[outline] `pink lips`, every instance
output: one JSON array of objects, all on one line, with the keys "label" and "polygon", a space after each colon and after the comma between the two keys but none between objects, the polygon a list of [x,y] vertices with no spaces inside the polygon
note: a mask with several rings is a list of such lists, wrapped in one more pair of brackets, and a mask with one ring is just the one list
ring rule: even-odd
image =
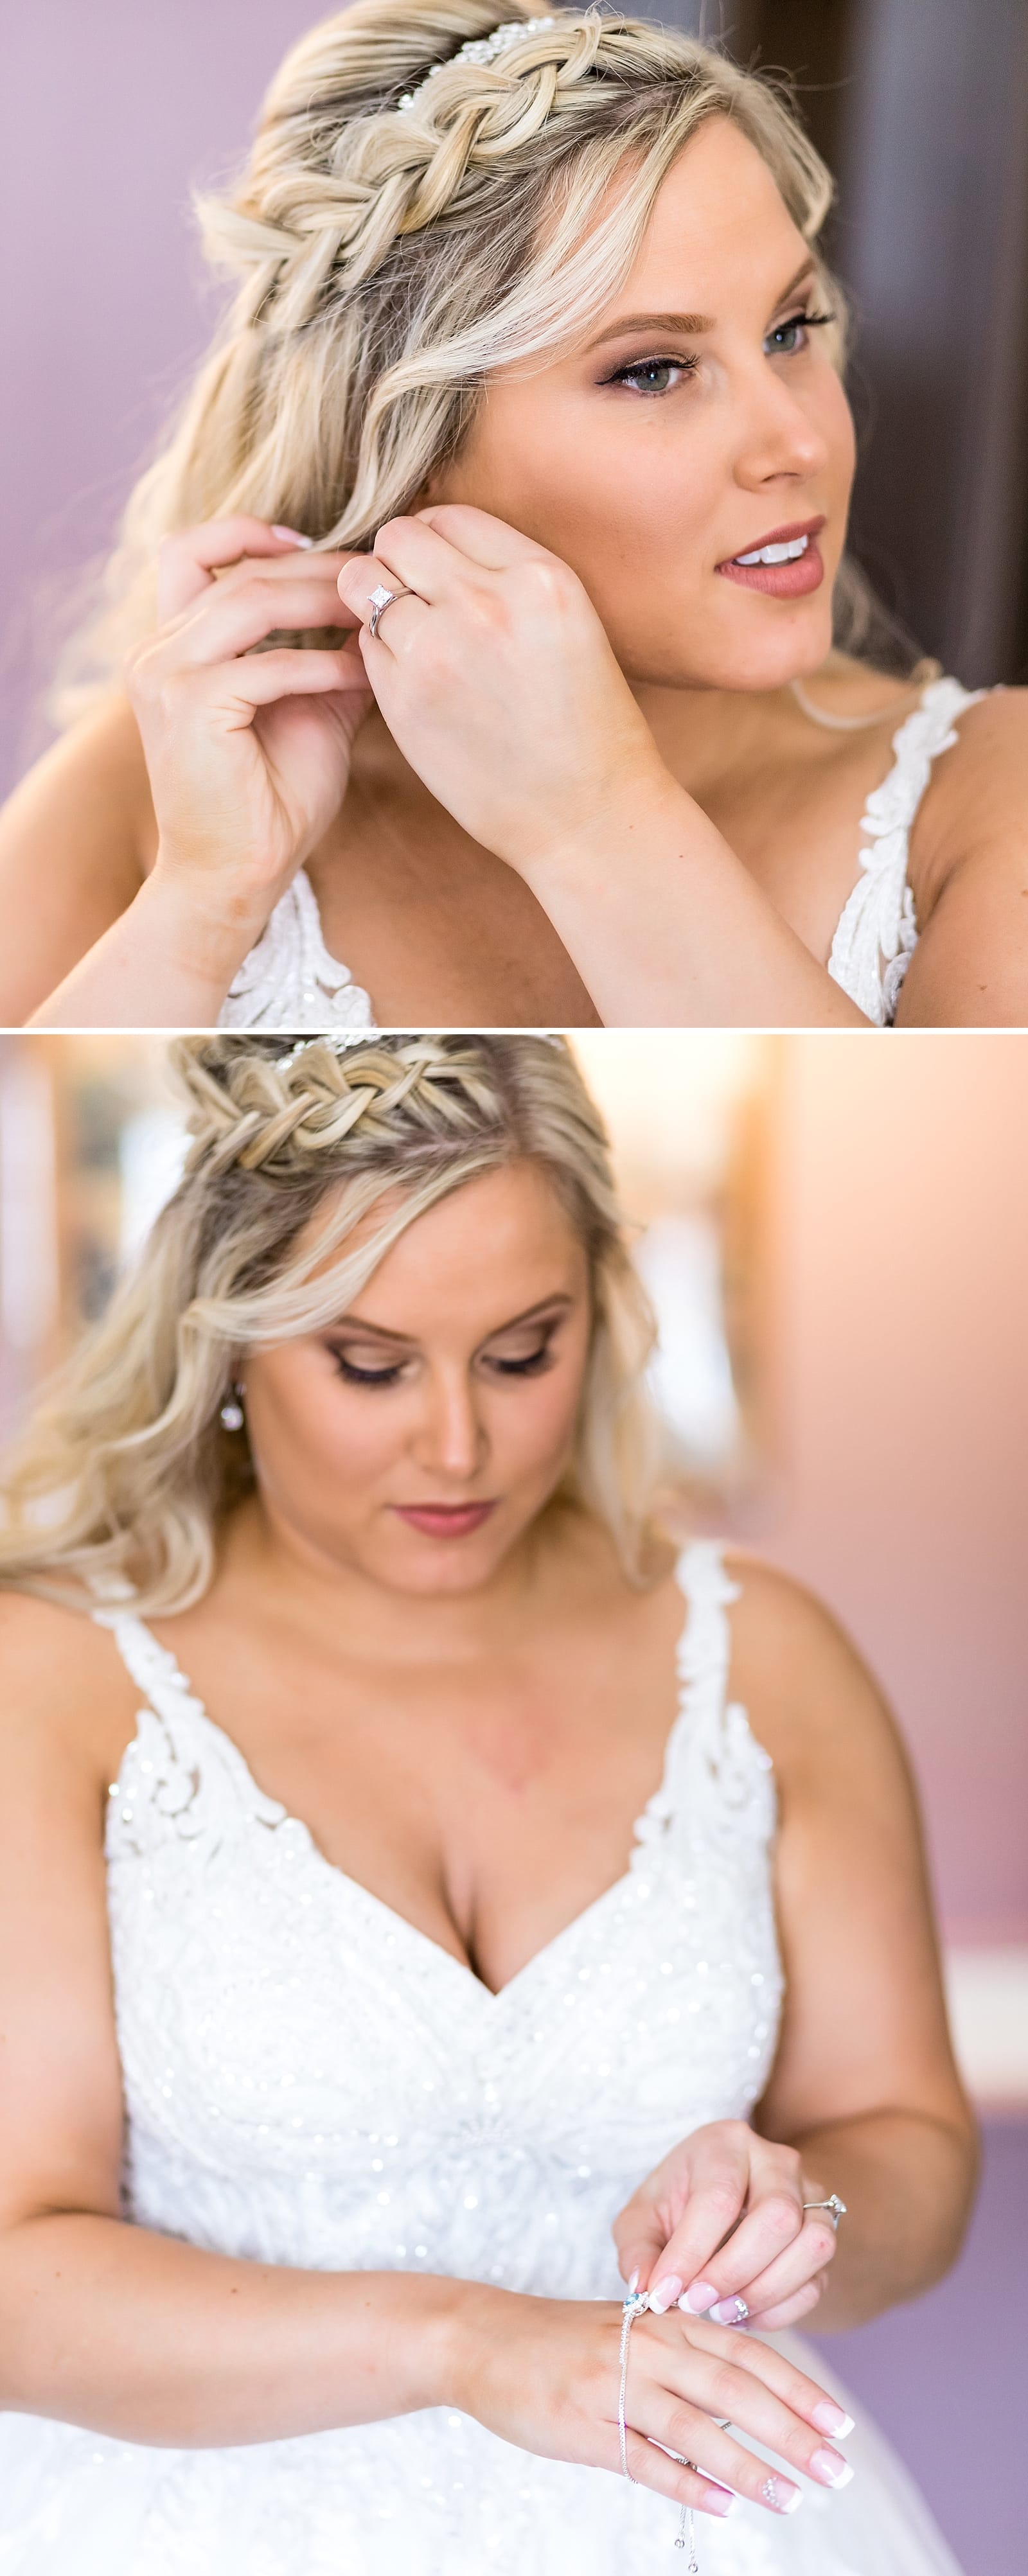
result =
[{"label": "pink lips", "polygon": [[805,536],[808,542],[805,554],[787,562],[771,565],[745,565],[734,559],[725,559],[715,567],[719,574],[737,584],[773,597],[792,598],[809,595],[820,587],[824,579],[824,564],[816,540],[826,522],[823,515],[804,523],[796,523],[766,533],[740,551],[748,553],[776,544],[788,543]]},{"label": "pink lips", "polygon": [[392,1506],[397,1516],[422,1533],[435,1538],[454,1539],[470,1535],[481,1527],[496,1508],[494,1500],[475,1504],[459,1505]]}]

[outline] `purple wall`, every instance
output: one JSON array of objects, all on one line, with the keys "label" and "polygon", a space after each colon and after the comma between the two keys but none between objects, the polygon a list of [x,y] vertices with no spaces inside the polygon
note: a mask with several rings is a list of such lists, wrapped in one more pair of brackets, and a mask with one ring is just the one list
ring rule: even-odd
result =
[{"label": "purple wall", "polygon": [[962,2258],[948,2280],[919,2301],[854,2332],[823,2339],[824,2354],[884,2429],[918,2482],[967,2576],[1018,2576],[1028,2565],[1028,2535],[1023,2474],[1028,2369],[1024,2323],[1028,2305],[1028,2123],[995,2121],[986,2129],[984,2173],[979,2202]]},{"label": "purple wall", "polygon": [[0,312],[0,797],[44,740],[33,724],[32,701],[49,675],[58,623],[67,621],[74,574],[107,547],[131,481],[206,342],[218,307],[192,233],[189,192],[229,172],[245,150],[264,88],[288,45],[322,13],[314,0],[54,0],[0,0],[0,220],[7,245]]}]

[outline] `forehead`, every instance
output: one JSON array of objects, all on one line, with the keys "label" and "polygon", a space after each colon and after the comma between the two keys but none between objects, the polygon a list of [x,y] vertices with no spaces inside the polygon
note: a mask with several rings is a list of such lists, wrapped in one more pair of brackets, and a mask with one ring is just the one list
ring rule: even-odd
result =
[{"label": "forehead", "polygon": [[719,114],[707,118],[683,147],[659,189],[635,263],[611,311],[701,310],[716,319],[727,290],[750,283],[761,293],[780,293],[802,262],[806,245],[784,202],[771,169],[748,137],[726,116]]},{"label": "forehead", "polygon": [[[485,1173],[457,1186],[412,1220],[383,1257],[353,1302],[362,1318],[412,1336],[438,1318],[479,1317],[485,1311],[493,1323],[525,1310],[548,1295],[576,1293],[588,1270],[583,1245],[549,1175],[540,1164],[526,1159]],[[390,1192],[346,1239],[347,1254],[368,1242],[403,1203],[403,1192]]]}]

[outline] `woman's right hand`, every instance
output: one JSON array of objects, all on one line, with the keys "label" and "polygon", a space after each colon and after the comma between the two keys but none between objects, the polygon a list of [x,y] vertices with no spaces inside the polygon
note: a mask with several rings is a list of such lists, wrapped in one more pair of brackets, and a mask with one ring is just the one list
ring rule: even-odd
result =
[{"label": "woman's right hand", "polygon": [[[800,2503],[803,2490],[738,2441],[727,2424],[755,2438],[784,2462],[827,2487],[846,2483],[852,2471],[823,2436],[850,2430],[850,2420],[824,2389],[758,2339],[674,2311],[638,2315],[631,2329],[626,2403],[627,2459],[634,2481],[698,2511],[725,2515],[735,2494],[786,2515]],[[620,2472],[618,2413],[621,2308],[613,2304],[558,2301],[469,2287],[459,2317],[453,2403],[504,2439],[539,2455]],[[669,2452],[692,2464],[683,2468]]]},{"label": "woman's right hand", "polygon": [[179,913],[193,904],[203,926],[224,925],[241,956],[259,935],[277,901],[330,824],[345,794],[353,740],[373,701],[355,637],[334,650],[281,646],[255,651],[274,632],[356,625],[337,593],[342,554],[312,554],[301,537],[244,515],[193,528],[164,541],[159,564],[159,629],[130,655],[125,677],[144,747],[159,832],[155,883],[166,885]]}]

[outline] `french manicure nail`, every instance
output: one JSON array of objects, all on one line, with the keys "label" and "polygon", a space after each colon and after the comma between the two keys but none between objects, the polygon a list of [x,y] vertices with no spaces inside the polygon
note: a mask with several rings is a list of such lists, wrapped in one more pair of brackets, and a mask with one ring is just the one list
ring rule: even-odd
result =
[{"label": "french manicure nail", "polygon": [[790,2482],[780,2478],[768,2477],[763,2483],[760,2492],[762,2500],[773,2509],[783,2514],[790,2514],[800,2507],[802,2500],[802,2491]]},{"label": "french manicure nail", "polygon": [[810,2474],[822,2482],[835,2488],[843,2487],[850,2482],[854,2474],[853,2466],[829,2446],[823,2446],[814,2452],[809,2463]]},{"label": "french manicure nail", "polygon": [[[638,2289],[641,2277],[639,2267],[635,2267],[629,2277],[628,2286],[629,2293],[634,2295]],[[818,2423],[818,2429],[830,2430],[837,2429],[830,2425],[822,2425],[815,2415],[815,2419]]]},{"label": "french manicure nail", "polygon": [[314,542],[309,536],[288,527],[275,524],[272,529],[272,533],[278,538],[304,549],[310,549]]},{"label": "french manicure nail", "polygon": [[708,2486],[704,2490],[702,2501],[703,2508],[725,2518],[735,2511],[740,2501],[737,2495],[726,2489]]},{"label": "french manicure nail", "polygon": [[854,2419],[831,2401],[822,2401],[812,2412],[811,2420],[819,2430],[832,2434],[836,2439],[843,2438],[854,2429]]},{"label": "french manicure nail", "polygon": [[701,2280],[693,2283],[679,2303],[689,2313],[695,2315],[705,2314],[717,2301],[718,2293],[715,2286]]},{"label": "french manicure nail", "polygon": [[722,2325],[731,2326],[740,2324],[748,2318],[749,2312],[747,2304],[741,2297],[735,2296],[719,2302],[709,2310],[709,2315],[712,2320]]},{"label": "french manicure nail", "polygon": [[683,2286],[681,2279],[678,2275],[669,2275],[660,2280],[650,2293],[650,2304],[651,2312],[661,2314],[678,2302]]}]

